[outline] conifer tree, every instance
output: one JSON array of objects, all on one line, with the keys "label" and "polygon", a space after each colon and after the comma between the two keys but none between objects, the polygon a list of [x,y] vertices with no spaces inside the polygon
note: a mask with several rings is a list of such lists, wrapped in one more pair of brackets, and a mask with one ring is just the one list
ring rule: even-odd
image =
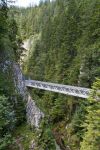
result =
[{"label": "conifer tree", "polygon": [[81,146],[80,150],[99,150],[100,146],[100,100],[99,102],[100,98],[100,92],[99,94],[100,88],[100,79],[99,79],[94,83],[93,87],[93,91],[90,96],[88,100],[89,100],[90,104],[91,105],[87,107],[87,112],[86,119],[84,125],[85,129],[85,133],[83,137],[83,142],[81,142]]}]

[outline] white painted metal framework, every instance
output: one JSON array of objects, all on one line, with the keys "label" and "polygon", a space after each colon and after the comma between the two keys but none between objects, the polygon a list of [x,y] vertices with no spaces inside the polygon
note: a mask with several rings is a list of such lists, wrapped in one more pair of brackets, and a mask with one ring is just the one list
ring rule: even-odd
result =
[{"label": "white painted metal framework", "polygon": [[50,91],[61,93],[68,95],[79,97],[84,98],[88,98],[89,94],[91,90],[91,89],[79,87],[66,85],[58,84],[54,83],[44,82],[33,80],[25,80],[25,84],[27,87],[31,87],[45,90]]}]

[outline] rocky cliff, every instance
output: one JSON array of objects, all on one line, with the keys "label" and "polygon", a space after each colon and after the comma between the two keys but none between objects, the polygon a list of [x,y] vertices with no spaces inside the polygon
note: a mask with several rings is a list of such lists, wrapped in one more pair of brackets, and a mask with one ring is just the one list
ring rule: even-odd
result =
[{"label": "rocky cliff", "polygon": [[27,121],[31,126],[35,126],[37,129],[39,126],[40,121],[44,116],[44,115],[36,105],[34,101],[31,97],[31,96],[28,92],[27,88],[25,86],[24,81],[24,77],[21,71],[20,67],[21,66],[15,63],[13,63],[13,67],[14,77],[15,84],[19,92],[22,96],[23,98],[26,102],[26,111]]}]

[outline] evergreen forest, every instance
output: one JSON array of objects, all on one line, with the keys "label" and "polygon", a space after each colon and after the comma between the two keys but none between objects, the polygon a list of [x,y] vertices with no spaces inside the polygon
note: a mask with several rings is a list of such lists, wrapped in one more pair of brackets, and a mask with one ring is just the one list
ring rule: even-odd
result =
[{"label": "evergreen forest", "polygon": [[[39,5],[31,6],[26,8],[13,6],[9,7],[10,1],[0,0],[0,150],[100,150],[100,0],[40,0]],[[20,64],[24,78],[28,80],[28,79],[61,84],[83,87],[92,89],[89,98],[85,99],[48,91],[32,88],[27,88],[28,92],[30,93],[38,108],[44,113],[44,118],[40,121],[40,126],[38,130],[28,124],[26,116],[26,103],[16,87],[14,77],[13,63]],[[23,48],[23,44],[28,40],[28,49]],[[33,149],[30,146],[31,141],[35,141]]]}]

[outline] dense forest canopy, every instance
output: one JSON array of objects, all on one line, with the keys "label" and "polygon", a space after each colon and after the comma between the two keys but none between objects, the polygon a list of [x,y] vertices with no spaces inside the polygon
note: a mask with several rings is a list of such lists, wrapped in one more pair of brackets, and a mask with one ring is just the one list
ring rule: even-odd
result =
[{"label": "dense forest canopy", "polygon": [[[99,38],[100,30],[100,5],[98,0],[59,0],[51,1],[48,0],[40,2],[39,6],[31,7],[24,9],[16,9],[15,15],[18,25],[21,36],[23,40],[27,39],[31,39],[33,42],[25,63],[23,63],[23,70],[26,76],[29,76],[29,78],[42,81],[46,81],[78,86],[87,87],[91,88],[96,79],[100,77],[100,36]],[[70,149],[75,150],[80,148],[82,150],[99,150],[99,138],[97,132],[97,137],[92,138],[94,133],[95,136],[95,129],[89,129],[94,125],[98,115],[95,114],[95,118],[91,121],[91,116],[90,112],[95,109],[96,112],[98,112],[100,107],[100,103],[97,107],[91,105],[90,101],[88,101],[77,98],[70,97],[59,94],[51,93],[38,90],[32,90],[31,92],[38,106],[42,109],[46,116],[47,124],[49,119],[50,126],[44,125],[43,128],[51,128],[53,134],[63,150],[67,149],[67,145],[69,145]],[[42,138],[41,143],[45,143],[44,150],[47,146],[45,140],[46,129],[44,129],[44,134]],[[88,124],[84,128],[85,119]],[[99,132],[99,129],[96,130]],[[50,146],[50,143],[47,144]],[[98,122],[96,125],[98,126]]]},{"label": "dense forest canopy", "polygon": [[[70,85],[86,87],[94,89],[88,100],[86,99],[76,98],[55,93],[34,89],[35,90],[28,89],[39,108],[44,112],[45,116],[41,123],[41,131],[37,139],[37,150],[55,150],[55,139],[60,146],[62,150],[100,150],[100,102],[97,101],[100,95],[99,91],[100,89],[100,26],[100,1],[98,0],[46,0],[45,1],[41,0],[38,6],[33,6],[26,8],[20,8],[14,7],[8,8],[4,0],[2,0],[0,4],[0,64],[6,60],[20,62],[24,50],[21,46],[25,40],[29,39],[31,45],[27,55],[24,55],[25,61],[21,62],[24,75],[28,78],[35,80],[45,81]],[[14,87],[11,74],[5,75],[3,72],[0,72],[0,115],[3,117],[0,120],[0,138],[1,150],[9,145],[12,133],[17,124],[24,120],[23,115],[24,111],[20,96],[17,95],[19,110],[12,103],[11,97],[14,97]],[[5,84],[4,79],[6,75],[11,79]],[[8,122],[9,115],[12,114],[11,118]],[[2,110],[6,110],[4,115]]]},{"label": "dense forest canopy", "polygon": [[[22,100],[22,98],[17,91],[14,82],[14,77],[12,68],[12,64],[13,62],[17,62],[19,61],[19,57],[21,53],[20,45],[16,37],[17,36],[17,26],[14,17],[7,6],[7,4],[5,0],[1,0],[0,3],[0,150],[6,150],[11,143],[12,145],[12,136],[13,132],[19,124],[25,120],[25,109],[24,104]],[[17,100],[17,104],[16,102]]]},{"label": "dense forest canopy", "polygon": [[[66,79],[65,84],[78,84],[81,86],[90,87],[95,79],[95,77],[99,76],[99,58],[100,53],[99,48],[99,23],[100,19],[98,0],[92,1],[90,2],[89,0],[85,1],[72,0],[68,1],[64,0],[60,1],[58,0],[51,3],[49,1],[41,2],[39,6],[34,8],[33,7],[25,9],[20,10],[16,11],[21,15],[16,15],[17,21],[19,25],[19,31],[21,34],[22,39],[24,39],[37,35],[39,36],[39,42],[35,43],[34,54],[28,58],[30,62],[35,56],[35,60],[28,64],[28,76],[33,70],[34,74],[34,79],[38,79],[38,74],[39,74],[39,79],[42,75],[41,79],[48,80],[52,81],[52,76],[54,81],[58,82],[62,82]],[[52,75],[53,71],[55,71],[55,79]],[[46,67],[47,65],[48,63],[49,67]],[[43,67],[41,69],[40,65]],[[38,72],[41,72],[41,75]],[[36,71],[36,75],[35,74]]]}]

